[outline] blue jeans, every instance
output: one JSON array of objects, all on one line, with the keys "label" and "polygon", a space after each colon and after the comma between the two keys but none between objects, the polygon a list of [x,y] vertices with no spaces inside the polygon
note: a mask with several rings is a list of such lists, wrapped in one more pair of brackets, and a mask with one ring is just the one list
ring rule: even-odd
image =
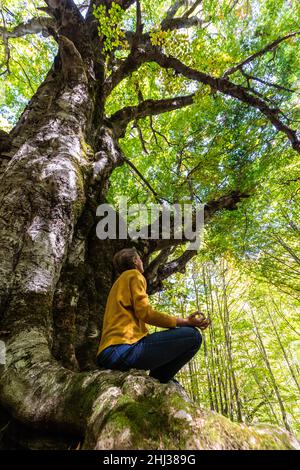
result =
[{"label": "blue jeans", "polygon": [[166,383],[173,378],[176,373],[194,356],[201,346],[202,340],[202,336],[200,332],[196,327],[187,326],[185,327],[177,327],[147,335],[138,341],[132,344],[125,344],[113,345],[106,348],[97,356],[97,365],[102,368],[125,371],[131,368],[146,370],[150,370],[149,376],[156,378],[162,383]]}]

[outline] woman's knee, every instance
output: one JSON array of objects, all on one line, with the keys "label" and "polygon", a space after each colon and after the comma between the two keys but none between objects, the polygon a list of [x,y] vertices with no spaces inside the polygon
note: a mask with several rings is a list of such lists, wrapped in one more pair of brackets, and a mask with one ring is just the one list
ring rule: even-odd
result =
[{"label": "woman's knee", "polygon": [[191,327],[193,328],[193,332],[194,334],[196,347],[199,349],[201,347],[202,341],[202,335],[199,330],[199,329],[195,327]]},{"label": "woman's knee", "polygon": [[197,328],[193,326],[189,326],[185,327],[181,327],[182,331],[183,329],[185,330],[184,333],[186,334],[189,345],[189,346],[193,345],[191,346],[198,349],[201,347],[202,341],[202,336],[198,328]]}]

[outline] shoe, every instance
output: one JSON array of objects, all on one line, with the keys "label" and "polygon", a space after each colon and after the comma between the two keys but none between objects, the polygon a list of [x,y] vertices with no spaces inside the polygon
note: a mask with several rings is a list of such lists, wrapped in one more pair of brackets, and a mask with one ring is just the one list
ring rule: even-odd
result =
[{"label": "shoe", "polygon": [[172,378],[169,382],[177,384],[181,386],[182,386],[179,381],[173,378],[173,380]]},{"label": "shoe", "polygon": [[173,383],[176,386],[183,390],[187,393],[186,389],[183,386],[179,381],[173,378],[173,379],[170,380],[169,383]]},{"label": "shoe", "polygon": [[193,402],[189,395],[187,391],[180,382],[175,379],[170,379],[168,383],[170,384],[174,384],[179,391],[184,394],[185,399],[191,403],[193,403]]}]

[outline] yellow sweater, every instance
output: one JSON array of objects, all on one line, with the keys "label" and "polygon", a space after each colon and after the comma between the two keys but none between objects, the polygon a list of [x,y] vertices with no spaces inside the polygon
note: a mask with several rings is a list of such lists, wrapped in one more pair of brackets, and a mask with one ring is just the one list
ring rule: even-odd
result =
[{"label": "yellow sweater", "polygon": [[98,348],[97,355],[108,346],[116,344],[132,344],[150,333],[144,323],[156,326],[167,328],[176,327],[176,318],[156,310],[149,304],[149,299],[146,292],[147,286],[145,277],[136,269],[131,269],[123,272],[117,279],[110,290],[107,301],[104,316],[101,340]]}]

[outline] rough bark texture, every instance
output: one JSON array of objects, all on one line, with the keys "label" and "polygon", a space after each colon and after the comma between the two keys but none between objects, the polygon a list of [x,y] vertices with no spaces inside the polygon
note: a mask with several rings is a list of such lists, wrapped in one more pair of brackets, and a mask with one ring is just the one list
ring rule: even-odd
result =
[{"label": "rough bark texture", "polygon": [[[59,45],[58,54],[45,80],[32,98],[14,129],[8,134],[0,133],[0,334],[6,345],[6,364],[0,367],[0,440],[3,448],[55,449],[69,448],[79,439],[84,449],[290,449],[299,446],[294,437],[280,429],[268,425],[252,427],[234,424],[216,413],[200,409],[174,385],[164,385],[147,376],[146,372],[132,370],[128,373],[96,369],[95,359],[107,295],[114,280],[112,257],[115,252],[133,243],[129,240],[99,240],[96,236],[96,207],[105,200],[112,170],[125,162],[117,142],[124,129],[124,119],[113,123],[104,116],[104,72],[99,39],[95,33],[95,22],[90,14],[85,22],[71,0],[52,0],[47,2],[53,20],[59,29],[59,35],[51,31]],[[177,271],[182,271],[193,253],[186,253],[177,260],[167,261],[171,246],[140,240],[136,244],[143,257],[150,293],[162,288],[162,280]],[[244,195],[236,192],[214,201],[208,201],[205,216],[207,221],[218,210],[224,208],[232,210]],[[138,66],[139,59],[133,64],[132,56],[116,75],[119,81],[133,68]],[[155,251],[159,252],[156,260],[149,265],[149,255]],[[133,2],[118,2],[127,9]]]}]

